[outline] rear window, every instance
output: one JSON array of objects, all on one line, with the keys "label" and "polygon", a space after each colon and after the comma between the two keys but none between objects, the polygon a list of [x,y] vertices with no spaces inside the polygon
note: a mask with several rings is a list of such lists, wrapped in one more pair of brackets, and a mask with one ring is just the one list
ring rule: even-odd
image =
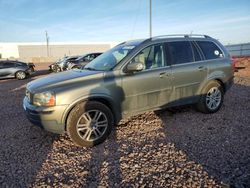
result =
[{"label": "rear window", "polygon": [[193,57],[193,53],[191,47],[190,42],[186,41],[179,41],[177,42],[169,42],[168,44],[169,50],[172,60],[172,64],[181,64],[185,63],[192,62],[194,61]]},{"label": "rear window", "polygon": [[214,43],[209,41],[197,41],[197,43],[201,49],[205,57],[205,59],[210,60],[208,59],[212,59],[223,58],[224,57],[222,52],[218,46]]}]

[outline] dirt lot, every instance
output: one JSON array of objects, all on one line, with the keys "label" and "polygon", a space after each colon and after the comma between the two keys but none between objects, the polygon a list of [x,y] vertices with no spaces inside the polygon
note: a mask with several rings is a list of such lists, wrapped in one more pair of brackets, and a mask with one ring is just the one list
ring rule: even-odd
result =
[{"label": "dirt lot", "polygon": [[[215,114],[207,115],[197,112],[188,106],[156,113],[152,112],[133,117],[120,123],[120,124],[106,142],[96,147],[90,149],[75,147],[67,136],[61,136],[50,134],[31,124],[26,118],[22,106],[26,83],[43,75],[35,76],[24,81],[12,80],[0,80],[0,105],[1,109],[0,118],[0,187],[27,187],[50,186],[64,187],[68,186],[75,187],[95,187],[99,186],[112,187],[216,187],[231,185],[238,187],[250,187],[250,181],[250,72],[250,61],[241,59],[237,65],[242,67],[236,75],[235,84],[230,91],[226,94],[224,104],[221,110]],[[47,65],[38,65],[38,69],[45,69]],[[45,70],[38,74],[48,74]]]}]

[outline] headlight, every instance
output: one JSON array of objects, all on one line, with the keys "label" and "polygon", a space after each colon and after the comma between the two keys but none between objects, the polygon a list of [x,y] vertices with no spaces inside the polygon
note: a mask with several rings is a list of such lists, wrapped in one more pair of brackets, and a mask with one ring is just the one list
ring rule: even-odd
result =
[{"label": "headlight", "polygon": [[38,93],[34,94],[33,99],[33,104],[37,106],[55,106],[56,102],[56,98],[54,93],[52,92],[41,92],[43,93]]},{"label": "headlight", "polygon": [[29,103],[30,101],[31,95],[29,91],[29,90],[26,89],[26,93],[25,94],[28,100]]}]

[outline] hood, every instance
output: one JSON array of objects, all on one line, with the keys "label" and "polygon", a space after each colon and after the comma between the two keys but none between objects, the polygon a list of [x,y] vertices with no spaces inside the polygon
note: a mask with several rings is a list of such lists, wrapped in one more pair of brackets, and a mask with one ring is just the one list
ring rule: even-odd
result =
[{"label": "hood", "polygon": [[29,83],[28,82],[27,88],[29,91],[33,93],[43,91],[47,88],[51,88],[51,87],[60,85],[64,83],[72,83],[76,81],[83,80],[91,79],[94,75],[103,75],[103,72],[99,71],[81,70],[71,70],[69,71],[62,72],[58,73],[55,73],[33,81]]}]

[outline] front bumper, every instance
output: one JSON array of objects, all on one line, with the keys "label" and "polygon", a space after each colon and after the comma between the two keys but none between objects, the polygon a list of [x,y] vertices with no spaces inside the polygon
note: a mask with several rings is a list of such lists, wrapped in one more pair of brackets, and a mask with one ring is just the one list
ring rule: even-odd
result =
[{"label": "front bumper", "polygon": [[68,105],[57,106],[51,107],[41,107],[35,106],[29,103],[27,98],[26,96],[23,100],[23,107],[25,111],[26,115],[30,122],[37,126],[38,126],[50,132],[56,133],[59,134],[63,134],[65,131],[65,124],[62,122],[64,113]]},{"label": "front bumper", "polygon": [[33,68],[34,69],[30,68],[26,70],[26,74],[31,75],[35,73],[35,69]]}]

